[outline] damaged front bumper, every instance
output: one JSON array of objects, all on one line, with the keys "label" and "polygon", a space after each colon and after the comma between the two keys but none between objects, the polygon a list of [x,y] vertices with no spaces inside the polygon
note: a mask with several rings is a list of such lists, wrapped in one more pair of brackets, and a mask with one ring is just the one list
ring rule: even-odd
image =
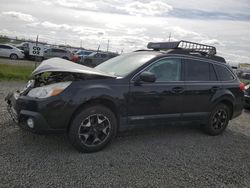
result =
[{"label": "damaged front bumper", "polygon": [[[59,108],[64,109],[66,103],[60,100],[55,101],[49,100],[42,100],[29,97],[20,95],[20,92],[13,92],[15,93],[10,93],[6,96],[5,100],[7,103],[7,109],[10,115],[14,122],[24,129],[29,131],[38,133],[43,132],[61,132],[66,130],[65,122],[70,121],[67,115],[64,116],[60,115],[61,110]],[[46,107],[50,106],[50,108]]]},{"label": "damaged front bumper", "polygon": [[[15,103],[16,100],[17,98],[18,97],[16,92],[14,93],[9,93],[5,99],[5,102],[6,100],[8,104],[7,106],[7,110],[9,113],[12,120],[16,123],[18,123],[18,115],[16,110],[14,106],[16,106]],[[13,100],[14,98],[15,100]]]}]

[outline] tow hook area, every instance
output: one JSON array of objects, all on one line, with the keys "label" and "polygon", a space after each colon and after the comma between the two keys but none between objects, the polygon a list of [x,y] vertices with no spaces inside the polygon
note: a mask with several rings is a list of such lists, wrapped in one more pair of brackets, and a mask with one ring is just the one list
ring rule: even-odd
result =
[{"label": "tow hook area", "polygon": [[18,116],[16,111],[13,107],[13,106],[10,105],[12,104],[8,104],[7,107],[7,111],[8,111],[11,118],[15,123],[18,123]]},{"label": "tow hook area", "polygon": [[14,95],[13,93],[9,93],[5,98],[5,100],[7,103],[7,109],[8,113],[13,121],[16,123],[18,123],[18,115],[16,111],[12,105],[11,102],[11,98],[15,96]]}]

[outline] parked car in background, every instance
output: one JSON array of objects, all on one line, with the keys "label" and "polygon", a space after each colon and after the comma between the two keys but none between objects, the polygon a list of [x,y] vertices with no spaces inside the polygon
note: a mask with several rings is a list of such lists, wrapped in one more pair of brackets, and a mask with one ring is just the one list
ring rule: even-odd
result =
[{"label": "parked car in background", "polygon": [[80,57],[74,53],[73,54],[71,61],[77,63],[81,62],[80,61]]},{"label": "parked car in background", "polygon": [[76,53],[78,56],[83,57],[90,55],[92,52],[93,54],[93,51],[85,50],[78,50]]},{"label": "parked car in background", "polygon": [[19,49],[14,46],[6,44],[0,44],[0,57],[9,57],[11,59],[15,59],[13,60],[19,59],[23,59],[24,57],[24,51]]},{"label": "parked car in background", "polygon": [[83,59],[80,60],[80,64],[90,67],[94,67],[102,63],[107,60],[117,56],[119,55],[115,53],[101,52],[93,52],[89,55],[81,58]]},{"label": "parked car in background", "polygon": [[83,58],[91,54],[93,51],[85,50],[73,50],[75,51],[71,51],[73,52],[73,56],[72,61],[76,63],[78,63],[82,60],[85,59]]},{"label": "parked car in background", "polygon": [[250,80],[250,68],[240,68],[236,70],[236,73],[239,78],[243,79]]},{"label": "parked car in background", "polygon": [[50,59],[48,58],[58,57],[68,60],[72,60],[73,56],[73,53],[68,50],[63,49],[59,48],[49,48],[45,50],[44,53],[44,59]]}]

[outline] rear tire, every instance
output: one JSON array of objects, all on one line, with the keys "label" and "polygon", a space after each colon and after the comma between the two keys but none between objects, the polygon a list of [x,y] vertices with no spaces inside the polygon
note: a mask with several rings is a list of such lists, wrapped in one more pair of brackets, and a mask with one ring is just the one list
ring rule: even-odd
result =
[{"label": "rear tire", "polygon": [[106,147],[115,136],[117,131],[117,120],[114,114],[111,110],[104,106],[98,105],[92,105],[85,108],[78,112],[71,123],[68,134],[69,135],[69,139],[71,143],[78,151],[86,153],[96,152],[101,150]]},{"label": "rear tire", "polygon": [[15,60],[19,59],[17,58],[19,57],[15,54],[11,54],[10,57],[10,59]]},{"label": "rear tire", "polygon": [[228,106],[224,104],[218,104],[211,113],[209,119],[208,123],[204,126],[204,131],[210,135],[215,136],[220,134],[225,130],[228,125],[228,124],[230,117],[231,112]]}]

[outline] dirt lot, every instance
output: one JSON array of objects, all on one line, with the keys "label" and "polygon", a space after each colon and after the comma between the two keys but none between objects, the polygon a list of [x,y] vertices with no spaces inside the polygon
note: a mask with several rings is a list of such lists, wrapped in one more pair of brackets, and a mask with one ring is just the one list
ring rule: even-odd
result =
[{"label": "dirt lot", "polygon": [[238,118],[230,122],[228,129],[222,135],[214,137],[209,136],[200,131],[199,126],[181,124],[161,126],[157,127],[139,128],[118,134],[118,136],[110,146],[101,152],[90,154],[80,154],[69,144],[66,135],[35,135],[21,130],[13,124],[8,115],[5,107],[4,98],[8,91],[22,87],[25,83],[15,82],[0,82],[0,155],[0,187],[46,187],[50,186],[55,187],[113,187],[250,187],[250,112],[246,111]]}]

